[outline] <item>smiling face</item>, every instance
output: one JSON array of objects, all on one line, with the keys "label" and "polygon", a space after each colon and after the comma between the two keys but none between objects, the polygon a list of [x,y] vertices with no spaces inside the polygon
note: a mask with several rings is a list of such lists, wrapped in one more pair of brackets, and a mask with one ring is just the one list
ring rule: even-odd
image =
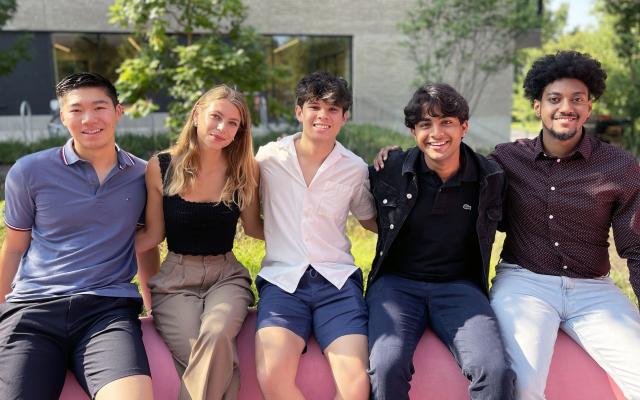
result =
[{"label": "smiling face", "polygon": [[89,155],[105,151],[115,151],[115,132],[116,126],[122,115],[123,110],[121,105],[114,105],[112,100],[106,93],[104,89],[97,87],[83,87],[70,91],[60,98],[60,116],[62,124],[68,129],[73,139],[74,149],[79,156],[86,159]]},{"label": "smiling face", "polygon": [[422,120],[417,123],[411,131],[415,138],[417,145],[424,154],[425,160],[431,170],[456,169],[460,161],[460,148],[461,142],[467,131],[468,127],[468,121],[461,123],[457,117],[445,116],[436,116],[424,115]]},{"label": "smiling face", "polygon": [[302,107],[297,105],[295,110],[298,121],[302,124],[304,136],[313,141],[335,141],[336,136],[339,134],[341,128],[348,119],[348,112],[343,112],[342,108],[332,103],[322,100],[309,100],[304,103]]},{"label": "smiling face", "polygon": [[234,139],[237,133],[241,123],[241,117],[240,112],[236,106],[226,99],[219,99],[211,102],[206,106],[199,108],[194,111],[194,120],[197,121],[197,130],[198,144],[203,149],[213,149],[220,150],[228,146]]},{"label": "smiling face", "polygon": [[555,140],[563,142],[578,142],[581,137],[582,127],[591,114],[592,104],[587,86],[581,80],[566,78],[555,80],[545,87],[540,100],[534,100],[534,110],[542,123],[544,140]]}]

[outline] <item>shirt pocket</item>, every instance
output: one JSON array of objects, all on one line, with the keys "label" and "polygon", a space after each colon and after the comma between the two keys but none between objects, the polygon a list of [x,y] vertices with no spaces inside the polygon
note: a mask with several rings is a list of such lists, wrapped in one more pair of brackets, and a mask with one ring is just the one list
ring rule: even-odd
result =
[{"label": "shirt pocket", "polygon": [[349,211],[349,205],[352,193],[352,188],[346,185],[332,181],[326,181],[323,186],[323,192],[320,198],[318,209],[319,214],[329,217],[339,219],[346,219]]},{"label": "shirt pocket", "polygon": [[379,211],[381,223],[386,226],[391,223],[396,223],[398,218],[398,211],[401,204],[401,197],[399,191],[392,186],[382,181],[379,181],[374,190],[374,195]]}]

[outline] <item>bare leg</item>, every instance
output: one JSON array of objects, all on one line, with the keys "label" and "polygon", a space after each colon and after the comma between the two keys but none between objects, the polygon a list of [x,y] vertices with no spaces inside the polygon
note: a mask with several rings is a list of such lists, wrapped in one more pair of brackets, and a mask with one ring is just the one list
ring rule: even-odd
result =
[{"label": "bare leg", "polygon": [[326,348],[324,352],[330,364],[332,372],[336,385],[336,399],[353,400],[361,399],[364,400],[369,398],[370,385],[368,375],[366,371],[368,363],[368,347],[367,336],[358,334],[352,334],[339,337],[335,340]]},{"label": "bare leg", "polygon": [[290,400],[305,399],[295,383],[300,356],[305,345],[302,338],[286,328],[274,327],[268,327],[257,330],[256,335],[256,363],[258,380],[265,400],[278,399],[286,399]]},{"label": "bare leg", "polygon": [[96,395],[96,400],[108,400],[106,399],[117,400],[125,399],[134,400],[152,400],[153,398],[152,382],[150,377],[145,375],[133,375],[110,382],[101,388]]}]

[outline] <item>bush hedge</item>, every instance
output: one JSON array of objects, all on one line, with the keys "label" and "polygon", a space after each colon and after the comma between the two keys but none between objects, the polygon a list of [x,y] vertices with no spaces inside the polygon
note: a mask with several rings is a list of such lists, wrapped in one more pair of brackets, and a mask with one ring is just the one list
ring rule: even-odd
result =
[{"label": "bush hedge", "polygon": [[[342,144],[363,158],[366,162],[371,163],[378,150],[383,146],[389,144],[398,144],[405,148],[412,146],[414,142],[411,136],[402,134],[390,129],[366,124],[357,124],[347,123],[337,138]],[[127,134],[117,135],[117,143],[124,149],[143,159],[149,159],[154,153],[167,148],[172,144],[172,139],[167,135],[146,136]],[[63,145],[69,137],[59,137],[43,139],[32,143],[27,143],[13,140],[0,142],[0,164],[12,164],[19,158],[25,155],[48,148]],[[261,146],[282,136],[294,132],[273,132],[254,138],[254,146],[256,151]]]}]

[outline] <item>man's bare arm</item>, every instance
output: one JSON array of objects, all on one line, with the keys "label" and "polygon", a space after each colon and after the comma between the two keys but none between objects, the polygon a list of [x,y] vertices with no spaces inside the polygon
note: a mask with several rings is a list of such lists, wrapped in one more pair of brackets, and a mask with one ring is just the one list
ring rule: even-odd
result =
[{"label": "man's bare arm", "polygon": [[147,284],[150,278],[156,274],[159,270],[160,262],[160,255],[158,247],[156,246],[145,251],[137,252],[138,273],[138,277],[144,305],[147,311],[151,311],[152,307],[151,294]]},{"label": "man's bare arm", "polygon": [[378,232],[377,222],[376,221],[376,217],[364,220],[358,220],[362,227],[374,233]]},{"label": "man's bare arm", "polygon": [[5,232],[5,236],[3,244],[0,250],[0,304],[5,302],[5,296],[11,292],[11,284],[17,272],[20,261],[23,255],[29,247],[31,240],[31,230],[23,231],[17,230],[6,227]]}]

